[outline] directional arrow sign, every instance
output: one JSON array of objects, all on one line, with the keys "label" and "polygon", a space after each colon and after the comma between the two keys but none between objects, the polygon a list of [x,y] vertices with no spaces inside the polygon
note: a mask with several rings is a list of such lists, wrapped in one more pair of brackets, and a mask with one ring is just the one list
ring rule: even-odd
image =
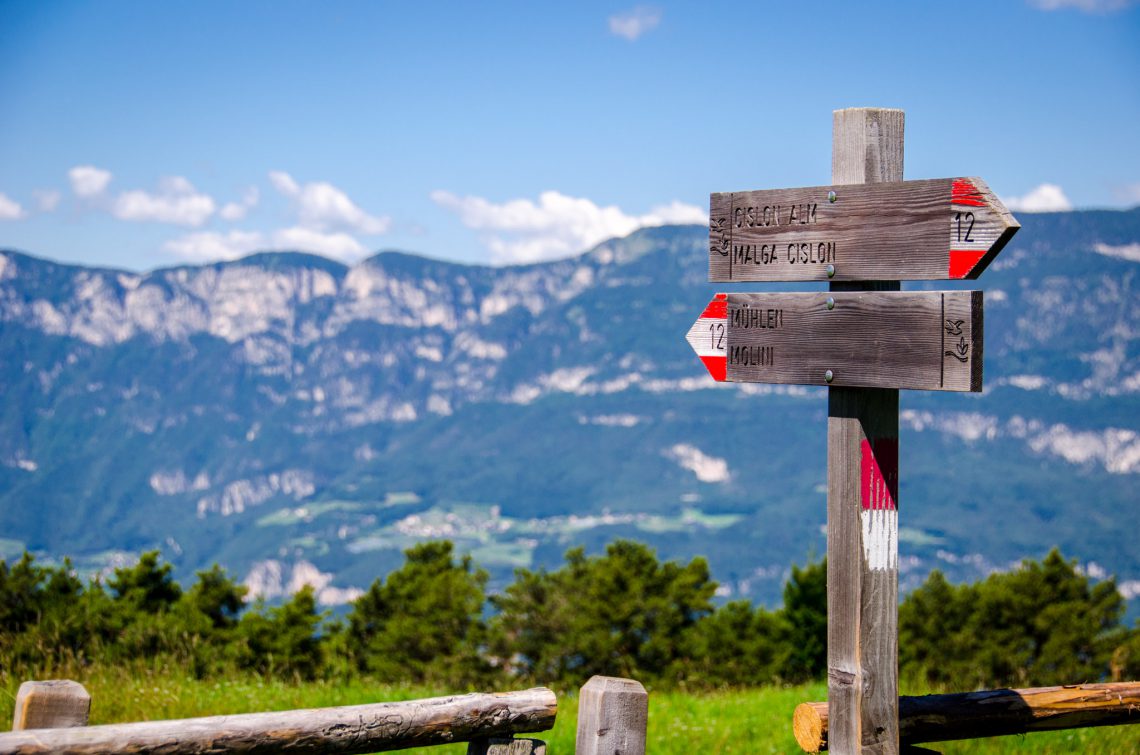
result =
[{"label": "directional arrow sign", "polygon": [[980,291],[944,292],[717,293],[688,332],[687,340],[717,381],[871,387],[976,392],[982,389],[983,301]]},{"label": "directional arrow sign", "polygon": [[709,280],[715,282],[742,281],[871,280],[936,280],[977,278],[1021,226],[980,178],[950,178],[930,180],[712,194],[710,201],[710,239]]}]

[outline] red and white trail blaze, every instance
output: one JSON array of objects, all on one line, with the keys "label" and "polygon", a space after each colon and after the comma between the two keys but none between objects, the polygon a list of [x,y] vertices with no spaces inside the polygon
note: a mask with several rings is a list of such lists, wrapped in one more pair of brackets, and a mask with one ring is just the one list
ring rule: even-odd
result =
[{"label": "red and white trail blaze", "polygon": [[951,195],[951,245],[949,253],[948,272],[949,279],[965,279],[991,247],[996,237],[988,222],[977,222],[989,219],[990,209],[984,195],[969,178],[953,179]]},{"label": "red and white trail blaze", "polygon": [[727,294],[716,294],[690,329],[686,339],[714,379],[722,382],[726,380],[727,364]]},{"label": "red and white trail blaze", "polygon": [[898,487],[898,438],[881,438],[871,441],[863,439],[861,449],[861,487],[860,494],[863,549],[868,568],[872,570],[897,569],[898,545],[897,493]]}]

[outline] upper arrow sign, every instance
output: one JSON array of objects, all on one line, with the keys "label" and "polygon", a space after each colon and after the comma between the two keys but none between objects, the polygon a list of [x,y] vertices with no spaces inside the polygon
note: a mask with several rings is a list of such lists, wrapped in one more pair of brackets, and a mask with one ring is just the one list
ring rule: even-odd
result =
[{"label": "upper arrow sign", "polygon": [[710,200],[710,239],[709,280],[715,282],[744,281],[869,280],[940,280],[977,278],[1021,226],[980,178],[954,178],[873,184],[845,185],[712,194]]}]

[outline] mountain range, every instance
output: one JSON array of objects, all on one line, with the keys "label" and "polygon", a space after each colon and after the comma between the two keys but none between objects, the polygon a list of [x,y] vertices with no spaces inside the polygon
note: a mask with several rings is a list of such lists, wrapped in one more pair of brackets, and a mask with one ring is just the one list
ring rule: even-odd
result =
[{"label": "mountain range", "polygon": [[[222,263],[134,272],[60,264],[12,250],[0,252],[0,558],[13,558],[26,549],[49,561],[70,557],[81,572],[96,574],[158,548],[183,580],[217,561],[269,600],[311,583],[327,605],[343,603],[402,562],[401,550],[425,538],[450,538],[503,585],[516,567],[557,567],[567,549],[581,544],[592,553],[619,536],[647,541],[665,558],[708,557],[722,596],[777,601],[790,564],[823,557],[826,547],[826,390],[821,388],[715,383],[685,342],[685,333],[716,290],[816,290],[814,285],[707,284],[707,228],[674,225],[642,230],[566,260],[516,267],[473,267],[387,251],[351,266],[303,253],[266,253]],[[937,567],[956,579],[974,578],[1059,547],[1093,577],[1115,575],[1126,597],[1140,596],[1137,492],[1140,473],[1140,305],[1134,295],[1140,264],[1140,208],[1022,215],[1022,229],[979,280],[910,287],[985,291],[985,389],[981,394],[902,393],[900,444],[900,574],[904,591]]]}]

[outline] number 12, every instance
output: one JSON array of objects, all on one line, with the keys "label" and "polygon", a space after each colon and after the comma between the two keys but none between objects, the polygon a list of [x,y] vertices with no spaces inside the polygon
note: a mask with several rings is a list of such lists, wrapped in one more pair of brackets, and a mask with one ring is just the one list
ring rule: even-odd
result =
[{"label": "number 12", "polygon": [[725,324],[721,322],[709,325],[711,344],[711,348],[715,350],[724,350],[724,344]]},{"label": "number 12", "polygon": [[[956,212],[955,216],[955,220],[957,224],[957,241],[962,242],[974,242],[970,235],[974,226],[975,218],[973,212]],[[969,224],[965,232],[965,236],[963,239],[962,227],[963,219]]]}]

